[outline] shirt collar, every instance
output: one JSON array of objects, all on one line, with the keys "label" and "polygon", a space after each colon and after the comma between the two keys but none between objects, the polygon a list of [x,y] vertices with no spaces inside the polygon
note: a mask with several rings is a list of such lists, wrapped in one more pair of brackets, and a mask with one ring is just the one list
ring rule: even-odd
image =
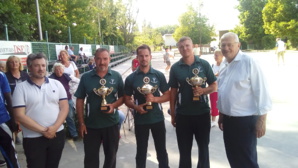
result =
[{"label": "shirt collar", "polygon": [[[97,76],[98,76],[96,72],[96,68],[95,68],[91,70],[92,76],[96,75]],[[108,71],[107,73],[106,76],[107,74],[112,75],[112,72],[111,67],[108,67]]]},{"label": "shirt collar", "polygon": [[[147,74],[150,73],[155,73],[156,72],[150,65],[150,68]],[[144,72],[139,69],[139,67],[135,70],[136,74],[143,73],[144,75]]]},{"label": "shirt collar", "polygon": [[[195,60],[194,59],[194,63],[200,63],[201,61],[201,60],[198,56],[194,56]],[[181,58],[178,63],[178,65],[186,65],[183,61],[183,59]]]},{"label": "shirt collar", "polygon": [[[243,52],[240,50],[239,50],[236,56],[232,62],[230,63],[235,62],[241,61],[241,60],[243,57]],[[221,63],[228,64],[229,64],[227,60],[228,59],[223,59],[225,60]]]},{"label": "shirt collar", "polygon": [[[28,78],[27,80],[29,84],[30,83],[32,85],[34,85],[40,88],[41,87],[37,85],[30,79],[32,78]],[[49,83],[49,81],[48,77],[45,77],[45,83]]]}]

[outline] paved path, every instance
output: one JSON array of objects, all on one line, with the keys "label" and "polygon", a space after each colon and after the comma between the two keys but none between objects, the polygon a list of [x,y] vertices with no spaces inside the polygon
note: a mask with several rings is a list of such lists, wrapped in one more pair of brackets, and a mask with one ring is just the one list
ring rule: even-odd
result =
[{"label": "paved path", "polygon": [[[273,103],[273,108],[268,116],[267,123],[267,132],[265,136],[258,141],[258,145],[259,163],[261,168],[293,168],[298,167],[298,122],[296,105],[298,90],[296,85],[298,81],[296,75],[298,71],[298,52],[286,52],[286,66],[277,66],[276,56],[272,52],[265,52],[251,53],[260,63],[264,70],[271,90]],[[126,122],[121,130],[121,136],[118,154],[117,155],[117,168],[135,168],[135,163],[136,144],[133,131],[128,131],[128,125]],[[209,150],[210,148],[210,160],[212,168],[228,168],[229,166],[226,158],[222,136],[222,132],[216,127],[211,129]],[[73,142],[72,140],[67,140],[60,163],[60,168],[83,168],[83,162],[84,154],[82,141]],[[170,167],[174,168],[178,167],[179,155],[177,146],[175,130],[170,123],[170,117],[166,112],[169,107],[169,102],[163,104],[166,122],[167,135],[167,150],[169,155]],[[150,136],[149,142],[147,162],[147,168],[158,168],[153,141]],[[167,66],[163,62],[161,53],[153,53],[152,66],[157,69],[165,73],[167,80],[169,74],[163,70]],[[131,73],[131,62],[128,61],[114,68],[122,74],[124,79]],[[21,167],[26,167],[26,163],[21,144],[17,146]],[[198,155],[198,149],[194,140],[193,146],[192,157],[193,167],[196,167]],[[204,55],[201,57],[213,63],[213,55]],[[100,162],[102,166],[104,158],[102,148],[101,150]],[[172,63],[178,60],[181,56],[176,56]],[[121,109],[126,113],[126,107],[121,105]]]}]

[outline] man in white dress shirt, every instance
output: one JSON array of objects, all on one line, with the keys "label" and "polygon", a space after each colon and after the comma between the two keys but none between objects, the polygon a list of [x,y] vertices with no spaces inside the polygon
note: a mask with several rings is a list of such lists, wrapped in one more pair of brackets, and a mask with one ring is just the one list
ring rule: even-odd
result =
[{"label": "man in white dress shirt", "polygon": [[218,82],[218,104],[217,104],[220,114],[218,125],[223,132],[223,136],[227,155],[231,168],[258,168],[256,144],[257,146],[257,138],[264,136],[266,129],[266,116],[272,105],[265,79],[262,71],[259,65],[249,56],[240,50],[240,44],[238,36],[235,34],[230,32],[223,35],[221,39],[221,50],[226,59],[224,62],[225,66],[219,73]]}]

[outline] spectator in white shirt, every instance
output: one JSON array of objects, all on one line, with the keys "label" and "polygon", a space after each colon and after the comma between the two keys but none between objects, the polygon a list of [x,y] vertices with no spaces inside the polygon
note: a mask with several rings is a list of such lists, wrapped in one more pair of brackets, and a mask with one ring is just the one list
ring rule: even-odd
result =
[{"label": "spectator in white shirt", "polygon": [[280,58],[282,58],[283,64],[285,64],[284,57],[285,52],[286,48],[286,46],[284,42],[279,38],[277,38],[276,41],[277,41],[276,45],[277,49],[276,47],[276,53],[278,57],[278,65],[280,65]]},{"label": "spectator in white shirt", "polygon": [[271,105],[272,105],[264,75],[259,65],[249,56],[240,50],[240,44],[238,36],[234,33],[229,32],[223,35],[221,39],[221,50],[226,59],[224,62],[225,66],[219,73],[218,82],[218,104],[217,104],[220,114],[218,124],[223,133],[227,157],[232,168],[258,168],[256,147],[258,138],[262,137],[265,133],[266,129],[266,120],[267,112],[271,110]]}]

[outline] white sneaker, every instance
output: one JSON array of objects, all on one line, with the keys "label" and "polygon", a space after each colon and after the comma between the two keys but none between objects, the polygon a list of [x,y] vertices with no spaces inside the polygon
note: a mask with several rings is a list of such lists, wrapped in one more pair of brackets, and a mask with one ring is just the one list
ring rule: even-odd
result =
[{"label": "white sneaker", "polygon": [[212,121],[211,123],[211,127],[215,127],[217,125],[216,121]]}]

